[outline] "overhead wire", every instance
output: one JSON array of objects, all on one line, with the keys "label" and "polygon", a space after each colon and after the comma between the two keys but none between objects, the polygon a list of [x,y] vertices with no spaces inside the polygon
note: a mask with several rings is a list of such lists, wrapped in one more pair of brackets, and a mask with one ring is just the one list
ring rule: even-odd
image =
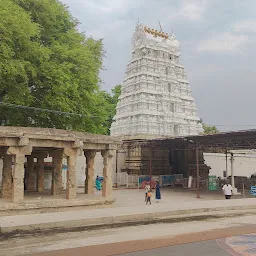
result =
[{"label": "overhead wire", "polygon": [[[0,102],[0,105],[8,107],[18,108],[23,109],[27,109],[37,111],[53,113],[57,114],[68,115],[73,115],[83,117],[81,116],[92,118],[96,118],[101,116],[95,115],[87,115],[82,113],[68,112],[56,110],[49,109],[43,108],[26,106],[22,105],[15,104],[3,102]],[[232,127],[253,127],[255,126],[256,128],[256,124],[229,124],[231,125],[225,124],[212,124],[213,126]]]},{"label": "overhead wire", "polygon": [[34,107],[20,105],[8,103],[2,102],[0,102],[0,106],[1,105],[9,107],[24,109],[34,110],[35,111],[48,112],[57,114],[70,115],[83,116],[92,118],[96,117],[100,117],[101,116],[93,115],[88,115],[81,113],[67,112],[56,110],[48,109],[44,108]]}]

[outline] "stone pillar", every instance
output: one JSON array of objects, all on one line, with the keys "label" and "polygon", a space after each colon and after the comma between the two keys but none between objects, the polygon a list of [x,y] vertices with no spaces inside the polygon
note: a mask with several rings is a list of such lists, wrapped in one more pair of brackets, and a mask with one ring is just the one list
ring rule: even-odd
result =
[{"label": "stone pillar", "polygon": [[232,152],[231,154],[231,159],[230,157],[231,165],[231,178],[232,194],[234,195],[238,195],[242,193],[238,193],[237,188],[235,187],[234,172],[234,156]]},{"label": "stone pillar", "polygon": [[44,172],[45,174],[44,167],[44,161],[45,155],[41,154],[37,157],[37,191],[41,193],[44,192]]},{"label": "stone pillar", "polygon": [[102,196],[105,197],[110,197],[112,194],[112,177],[113,161],[113,157],[115,153],[115,151],[113,150],[103,150],[101,152],[103,159],[103,166],[104,164],[103,171],[103,179],[104,177],[103,183]]},{"label": "stone pillar", "polygon": [[76,163],[77,153],[77,149],[65,149],[64,152],[67,157],[67,177],[66,194],[66,198],[69,199],[75,199],[76,197],[77,186],[76,181]]},{"label": "stone pillar", "polygon": [[234,189],[235,186],[234,177],[234,157],[232,153],[231,154],[231,160],[230,158],[231,164],[231,185]]},{"label": "stone pillar", "polygon": [[35,170],[34,157],[32,156],[27,156],[27,190],[30,191],[34,191],[35,189],[35,178],[36,174]]},{"label": "stone pillar", "polygon": [[1,196],[3,198],[11,198],[12,196],[12,156],[10,155],[5,154],[3,158],[3,164],[2,179]]},{"label": "stone pillar", "polygon": [[54,195],[59,195],[61,194],[62,186],[62,170],[63,154],[63,150],[57,150],[52,153],[52,162],[53,166],[52,177],[52,181],[51,194]]},{"label": "stone pillar", "polygon": [[96,152],[94,151],[85,151],[84,154],[86,158],[86,172],[85,189],[85,194],[94,194],[94,163]]},{"label": "stone pillar", "polygon": [[9,155],[14,155],[14,165],[13,176],[12,195],[12,200],[14,203],[18,203],[24,200],[24,167],[25,157],[26,155],[30,155],[32,151],[32,147],[26,146],[22,147],[9,147],[7,151],[8,156]]}]

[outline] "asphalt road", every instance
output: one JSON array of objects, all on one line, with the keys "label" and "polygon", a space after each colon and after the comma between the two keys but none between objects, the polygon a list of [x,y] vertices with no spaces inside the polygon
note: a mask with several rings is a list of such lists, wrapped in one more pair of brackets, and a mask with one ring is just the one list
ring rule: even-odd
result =
[{"label": "asphalt road", "polygon": [[193,243],[174,246],[159,248],[158,249],[146,250],[138,252],[125,254],[119,254],[119,256],[172,256],[182,256],[186,255],[193,256],[225,256],[229,256],[230,254],[228,253],[217,244],[216,240],[209,240],[211,241],[206,241]]},{"label": "asphalt road", "polygon": [[[91,255],[100,256],[110,256],[114,255],[119,256],[182,256],[186,255],[193,256],[230,256],[228,255],[237,256],[256,256],[256,233],[232,236],[227,238],[225,237],[217,238],[216,235],[219,236],[224,233],[236,232],[239,230],[231,229],[229,231],[221,230],[210,231],[206,233],[197,233],[186,235],[177,236],[175,239],[161,239],[153,238],[151,239],[102,245],[89,247],[84,247],[48,252],[40,254],[35,254],[32,256],[68,256],[72,255],[79,256]],[[209,237],[216,238],[208,240]],[[251,229],[255,230],[255,226]]]},{"label": "asphalt road", "polygon": [[7,239],[0,239],[0,256],[6,256],[8,251],[8,256],[29,256],[86,256],[84,255],[106,256],[115,255],[124,256],[157,255],[155,256],[168,255],[173,255],[177,256],[182,255],[211,256],[226,256],[230,255],[225,250],[230,251],[232,256],[239,255],[246,255],[251,256],[256,255],[256,220],[255,215],[250,215],[239,217],[207,220],[190,222],[172,223],[164,223],[140,226],[133,226],[121,228],[107,229],[89,231],[39,234],[31,236],[25,236],[21,235]]}]

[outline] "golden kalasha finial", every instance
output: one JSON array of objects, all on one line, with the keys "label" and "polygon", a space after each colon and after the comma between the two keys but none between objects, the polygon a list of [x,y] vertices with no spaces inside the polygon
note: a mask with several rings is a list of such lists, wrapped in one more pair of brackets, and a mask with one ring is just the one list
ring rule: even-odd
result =
[{"label": "golden kalasha finial", "polygon": [[155,30],[148,27],[144,26],[144,31],[147,33],[154,35],[156,37],[161,37],[166,39],[170,38],[169,37],[168,33],[163,33],[165,32]]}]

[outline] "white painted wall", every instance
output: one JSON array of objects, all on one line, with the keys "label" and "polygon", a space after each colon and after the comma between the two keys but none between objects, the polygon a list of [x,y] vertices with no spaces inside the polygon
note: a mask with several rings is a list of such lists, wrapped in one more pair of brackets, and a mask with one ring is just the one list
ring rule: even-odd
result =
[{"label": "white painted wall", "polygon": [[[237,176],[244,176],[249,177],[253,174],[256,173],[256,156],[250,155],[234,154],[234,175]],[[205,162],[206,164],[211,167],[210,174],[211,175],[215,175],[218,177],[222,177],[223,179],[223,171],[226,170],[226,158],[225,154],[205,153],[204,152],[204,156]],[[231,170],[230,155],[228,155],[228,176],[231,175]]]},{"label": "white painted wall", "polygon": [[[86,177],[85,173],[86,165],[86,159],[84,155],[77,157],[76,171],[77,179],[77,184],[79,187],[83,187]],[[100,152],[97,152],[95,158],[94,174],[94,178],[95,180],[97,175],[102,176],[103,174],[103,159]]]}]

